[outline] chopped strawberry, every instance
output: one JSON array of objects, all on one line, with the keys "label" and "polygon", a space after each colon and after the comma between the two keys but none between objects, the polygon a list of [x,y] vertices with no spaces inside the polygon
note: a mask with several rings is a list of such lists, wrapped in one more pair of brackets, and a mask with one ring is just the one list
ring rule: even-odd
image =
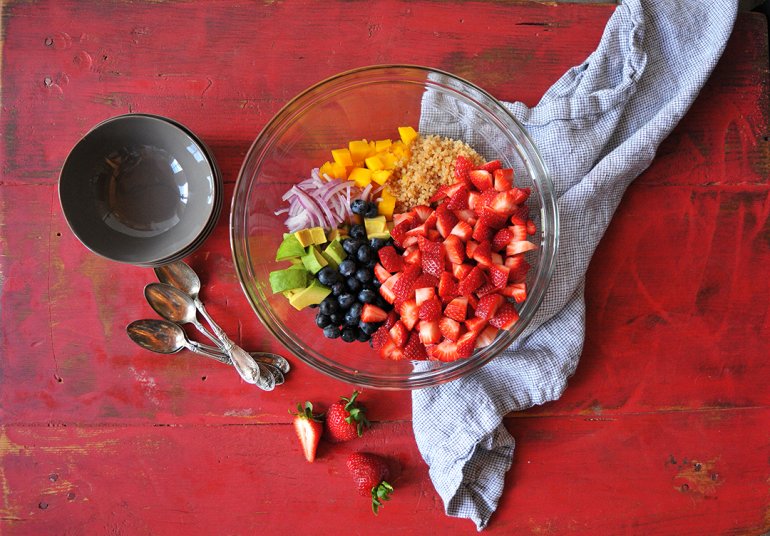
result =
[{"label": "chopped strawberry", "polygon": [[453,275],[448,272],[442,272],[439,280],[438,289],[438,294],[444,301],[453,299],[457,294],[457,284]]},{"label": "chopped strawberry", "polygon": [[436,212],[432,209],[431,208],[431,213],[424,222],[426,229],[433,230],[435,230],[437,220],[437,216]]},{"label": "chopped strawberry", "polygon": [[489,279],[493,286],[499,289],[505,287],[508,281],[509,272],[509,268],[503,265],[494,264],[489,267],[488,272]]},{"label": "chopped strawberry", "polygon": [[475,309],[475,316],[486,320],[490,320],[501,306],[505,303],[505,298],[499,294],[490,294],[480,299],[476,308]]},{"label": "chopped strawberry", "polygon": [[493,172],[494,182],[494,189],[501,192],[506,191],[512,188],[513,184],[513,177],[514,173],[513,169],[498,169]]},{"label": "chopped strawberry", "polygon": [[388,330],[390,330],[399,318],[399,316],[395,310],[391,310],[390,312],[389,310],[388,316],[385,322],[384,327]]},{"label": "chopped strawberry", "polygon": [[478,219],[473,230],[472,237],[475,241],[479,242],[484,241],[491,241],[494,235],[495,230],[486,225],[483,221],[479,220]]},{"label": "chopped strawberry", "polygon": [[449,188],[447,185],[445,185],[440,187],[429,199],[428,202],[433,203],[444,199],[447,195]]},{"label": "chopped strawberry", "polygon": [[422,269],[424,273],[438,277],[439,277],[443,270],[444,262],[444,251],[442,243],[434,242],[421,237],[419,243],[419,247],[422,253]]},{"label": "chopped strawberry", "polygon": [[505,226],[507,220],[507,216],[496,211],[489,206],[484,206],[481,210],[479,220],[489,227],[495,229],[499,229]]},{"label": "chopped strawberry", "polygon": [[493,326],[487,326],[478,334],[475,345],[478,348],[486,346],[494,342],[499,330]]},{"label": "chopped strawberry", "polygon": [[402,256],[397,252],[393,246],[386,246],[381,248],[377,251],[382,267],[390,273],[401,272],[404,268],[404,261]]},{"label": "chopped strawberry", "polygon": [[465,325],[468,330],[478,333],[487,326],[487,320],[480,318],[474,316],[474,317],[469,318],[465,321]]},{"label": "chopped strawberry", "polygon": [[405,250],[403,258],[404,262],[408,265],[415,265],[420,266],[422,262],[422,253],[416,245],[413,245]]},{"label": "chopped strawberry", "polygon": [[446,238],[450,233],[458,221],[456,216],[450,211],[445,208],[445,205],[440,205],[436,212],[437,219],[436,222],[436,229],[438,230],[442,237]]},{"label": "chopped strawberry", "polygon": [[387,313],[380,308],[374,305],[366,303],[368,304],[364,304],[361,313],[361,321],[369,323],[370,322],[384,322],[387,318]]},{"label": "chopped strawberry", "polygon": [[[424,287],[415,282],[415,300],[417,305],[420,306],[425,302],[436,296],[436,292],[435,285],[428,287]],[[422,276],[419,277],[422,278]]]},{"label": "chopped strawberry", "polygon": [[416,215],[420,222],[426,222],[427,220],[434,212],[432,208],[426,205],[417,205],[412,211]]},{"label": "chopped strawberry", "polygon": [[461,239],[457,235],[451,234],[444,240],[444,247],[447,259],[454,264],[461,264],[465,258],[465,247]]},{"label": "chopped strawberry", "polygon": [[398,309],[400,319],[409,331],[413,329],[419,318],[419,308],[415,299],[408,299],[399,304]]},{"label": "chopped strawberry", "polygon": [[458,155],[454,163],[454,176],[457,181],[467,182],[469,173],[472,170],[473,166],[469,159],[462,155]]},{"label": "chopped strawberry", "polygon": [[460,210],[468,208],[468,201],[469,191],[467,187],[462,183],[459,188],[452,194],[446,203],[446,208],[450,210]]},{"label": "chopped strawberry", "polygon": [[470,293],[467,297],[470,310],[468,316],[473,316],[472,312],[473,313],[478,305],[479,300],[480,299],[476,297],[475,293]]},{"label": "chopped strawberry", "polygon": [[529,197],[531,193],[531,189],[528,187],[524,188],[511,188],[514,193],[514,202],[516,205],[520,205],[524,203]]},{"label": "chopped strawberry", "polygon": [[491,247],[491,243],[488,241],[480,242],[473,252],[472,257],[475,260],[482,266],[489,266],[492,264],[491,253],[492,255]]},{"label": "chopped strawberry", "polygon": [[517,203],[515,202],[516,196],[515,188],[504,192],[500,192],[495,198],[489,206],[498,213],[505,215],[506,219],[517,209]]},{"label": "chopped strawberry", "polygon": [[405,213],[397,213],[393,215],[393,223],[395,227],[405,222],[405,225],[401,227],[406,230],[407,230],[418,223],[416,220],[416,214],[412,211]]},{"label": "chopped strawberry", "polygon": [[399,361],[404,359],[404,355],[402,349],[398,347],[389,335],[387,342],[381,347],[379,351],[379,355],[383,358],[393,361]]},{"label": "chopped strawberry", "polygon": [[458,291],[461,295],[465,296],[469,295],[484,283],[484,275],[482,271],[478,266],[474,266],[464,279],[459,278]]},{"label": "chopped strawberry", "polygon": [[297,404],[297,414],[291,413],[294,415],[293,424],[295,432],[300,442],[306,460],[311,463],[315,460],[317,448],[324,429],[322,418],[320,416],[313,413],[313,405],[309,400],[303,404]]},{"label": "chopped strawberry", "polygon": [[507,228],[511,232],[513,236],[512,241],[522,241],[527,240],[528,236],[526,225],[513,224]]},{"label": "chopped strawberry", "polygon": [[472,259],[473,255],[475,251],[478,246],[478,242],[473,240],[469,240],[466,245],[466,255],[467,257]]},{"label": "chopped strawberry", "polygon": [[469,223],[462,221],[460,221],[451,229],[450,234],[454,235],[464,242],[468,241],[472,235],[473,229]]},{"label": "chopped strawberry", "polygon": [[463,221],[467,223],[472,226],[477,222],[477,216],[475,212],[469,208],[461,210],[454,210],[453,212],[459,221]]},{"label": "chopped strawberry", "polygon": [[386,325],[381,325],[372,335],[370,342],[371,347],[376,350],[380,350],[387,342],[392,342],[390,338],[389,329]]},{"label": "chopped strawberry", "polygon": [[528,241],[514,241],[509,244],[506,248],[506,255],[510,257],[532,250],[537,249],[536,245]]},{"label": "chopped strawberry", "polygon": [[389,331],[391,338],[398,348],[402,348],[406,344],[409,335],[409,331],[404,323],[400,320],[395,323],[395,324]]},{"label": "chopped strawberry", "polygon": [[454,278],[458,281],[463,281],[470,273],[475,266],[466,263],[462,264],[452,264],[452,271]]},{"label": "chopped strawberry", "polygon": [[489,320],[489,324],[500,329],[508,329],[514,325],[519,318],[519,315],[514,306],[509,302],[505,302],[497,311],[495,315]]},{"label": "chopped strawberry", "polygon": [[447,339],[442,341],[441,343],[433,346],[428,350],[428,354],[431,359],[446,362],[456,361],[460,357],[457,351],[457,344]]},{"label": "chopped strawberry", "polygon": [[438,298],[434,297],[422,303],[419,307],[419,319],[428,321],[437,320],[441,317],[442,309],[441,301]]},{"label": "chopped strawberry", "polygon": [[[406,237],[414,236],[425,236],[427,232],[424,222],[407,231],[405,234]],[[406,238],[403,240],[406,246]]]},{"label": "chopped strawberry", "polygon": [[460,337],[457,341],[457,353],[460,358],[466,358],[471,356],[475,348],[475,342],[477,337],[477,333],[473,331],[468,331]]},{"label": "chopped strawberry", "polygon": [[521,303],[525,301],[527,296],[526,283],[516,283],[512,284],[500,289],[500,294],[507,297],[513,298],[517,303]]},{"label": "chopped strawberry", "polygon": [[480,287],[475,291],[475,295],[479,298],[483,297],[489,294],[498,293],[500,289],[493,284],[489,280]]},{"label": "chopped strawberry", "polygon": [[484,191],[493,188],[493,181],[492,174],[488,170],[480,169],[478,170],[474,170],[469,173],[469,177],[472,184],[480,191]]},{"label": "chopped strawberry", "polygon": [[487,162],[477,168],[491,173],[499,169],[503,166],[499,160],[494,160]]},{"label": "chopped strawberry", "polygon": [[529,235],[533,235],[535,234],[537,229],[535,223],[530,219],[531,220],[527,220],[526,224],[527,234]]},{"label": "chopped strawberry", "polygon": [[469,209],[474,210],[474,212],[476,212],[475,210],[481,196],[480,192],[472,191],[469,194],[468,203]]},{"label": "chopped strawberry", "polygon": [[416,331],[412,331],[406,344],[403,349],[403,355],[405,359],[414,360],[423,360],[427,359],[427,355],[424,344],[420,340],[419,333]]},{"label": "chopped strawberry", "polygon": [[398,273],[394,274],[383,283],[381,285],[379,290],[381,295],[387,302],[392,304],[395,300],[396,296],[393,289],[395,285],[400,279],[402,277],[402,273]]},{"label": "chopped strawberry", "polygon": [[417,277],[414,283],[414,287],[416,291],[416,289],[429,287],[433,288],[437,286],[439,280],[436,276],[429,274],[423,273]]},{"label": "chopped strawberry", "polygon": [[475,205],[474,210],[478,215],[481,215],[481,212],[484,206],[489,206],[494,199],[499,193],[495,190],[488,190],[482,193],[481,193]]},{"label": "chopped strawberry", "polygon": [[441,340],[441,332],[439,328],[439,323],[437,320],[431,321],[424,320],[419,322],[418,327],[420,341],[425,345],[436,344]]},{"label": "chopped strawberry", "polygon": [[384,283],[392,274],[387,270],[379,263],[377,263],[374,268],[374,274],[377,279],[380,283]]},{"label": "chopped strawberry", "polygon": [[492,264],[497,265],[503,265],[504,262],[503,258],[501,254],[496,252],[492,252],[491,256]]},{"label": "chopped strawberry", "polygon": [[447,317],[442,317],[439,321],[439,328],[443,337],[452,341],[455,341],[459,338],[461,329],[461,324],[457,321],[451,318]]},{"label": "chopped strawberry", "polygon": [[400,246],[402,243],[407,231],[412,227],[410,221],[403,221],[393,227],[390,232],[391,236],[396,244]]},{"label": "chopped strawberry", "polygon": [[468,302],[468,298],[464,296],[458,296],[450,301],[446,306],[444,310],[444,315],[447,317],[460,322],[465,320],[467,314]]},{"label": "chopped strawberry", "polygon": [[430,240],[434,242],[436,242],[441,241],[442,237],[440,233],[440,232],[435,229],[428,229],[425,236]]},{"label": "chopped strawberry", "polygon": [[506,247],[508,243],[510,243],[513,238],[514,234],[510,228],[504,227],[496,232],[492,240],[492,251],[500,251]]},{"label": "chopped strawberry", "polygon": [[526,205],[520,205],[513,213],[510,218],[510,222],[515,225],[526,225],[529,218],[529,207]]}]

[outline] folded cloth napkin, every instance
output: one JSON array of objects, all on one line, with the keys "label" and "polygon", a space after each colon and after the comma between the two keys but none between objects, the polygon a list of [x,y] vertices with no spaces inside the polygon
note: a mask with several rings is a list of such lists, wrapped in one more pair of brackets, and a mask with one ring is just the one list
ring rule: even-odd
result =
[{"label": "folded cloth napkin", "polygon": [[472,519],[480,531],[486,526],[503,490],[504,476],[512,462],[515,442],[502,423],[503,415],[559,398],[578,363],[584,339],[584,284],[587,265],[628,184],[650,165],[657,148],[688,110],[722,53],[733,26],[737,10],[735,0],[626,0],[611,16],[598,47],[584,63],[569,70],[547,91],[538,105],[531,109],[521,103],[503,103],[527,128],[543,156],[555,184],[561,223],[556,272],[539,312],[522,337],[500,356],[469,376],[442,385],[413,391],[413,427],[418,448],[429,466],[431,479],[443,500],[447,515]]}]

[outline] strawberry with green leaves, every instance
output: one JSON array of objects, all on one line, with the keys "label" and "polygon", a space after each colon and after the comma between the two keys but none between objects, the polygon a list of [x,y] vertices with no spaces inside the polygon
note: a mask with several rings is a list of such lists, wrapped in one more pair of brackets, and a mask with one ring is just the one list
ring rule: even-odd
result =
[{"label": "strawberry with green leaves", "polygon": [[359,406],[356,400],[360,392],[354,391],[350,398],[341,397],[340,400],[331,405],[326,412],[326,433],[329,440],[333,442],[341,442],[351,440],[362,435],[364,429],[369,427],[370,423],[366,417],[364,408]]},{"label": "strawberry with green leaves", "polygon": [[315,460],[317,447],[323,431],[323,422],[320,416],[313,413],[313,406],[311,402],[307,401],[303,404],[297,404],[297,413],[288,412],[294,415],[293,424],[296,434],[299,439],[306,459],[311,463]]},{"label": "strawberry with green leaves", "polygon": [[353,475],[359,494],[363,496],[371,496],[372,502],[372,510],[376,516],[383,502],[390,499],[390,495],[393,491],[393,487],[385,480],[390,477],[389,467],[386,460],[378,455],[367,453],[354,453],[349,456],[346,465]]}]

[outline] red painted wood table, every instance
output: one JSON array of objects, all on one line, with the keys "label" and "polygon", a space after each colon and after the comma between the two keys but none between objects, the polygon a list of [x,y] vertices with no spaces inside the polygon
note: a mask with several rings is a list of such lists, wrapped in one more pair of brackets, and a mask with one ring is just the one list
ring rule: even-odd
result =
[{"label": "red painted wood table", "polygon": [[[132,319],[154,316],[142,296],[143,286],[154,278],[150,269],[114,264],[87,252],[67,229],[57,200],[57,174],[68,151],[95,122],[126,112],[160,113],[185,123],[213,148],[226,180],[228,197],[247,148],[271,115],[301,89],[339,71],[367,64],[397,62],[431,65],[463,75],[503,99],[534,104],[552,82],[593,50],[614,7],[495,2],[384,1],[380,2],[83,2],[45,0],[5,2],[2,8],[2,124],[0,212],[0,534],[361,534],[394,529],[403,534],[474,532],[471,522],[446,517],[413,440],[409,392],[363,391],[375,426],[361,441],[332,448],[322,442],[316,464],[304,462],[286,410],[305,398],[327,403],[352,389],[296,362],[286,385],[268,395],[238,381],[230,369],[191,355],[163,357],[138,349],[123,331]],[[760,534],[770,529],[770,231],[767,31],[764,17],[743,12],[719,66],[688,114],[661,148],[654,164],[631,186],[589,269],[587,338],[580,366],[562,400],[507,418],[505,422],[519,442],[502,501],[487,531],[491,534]],[[245,347],[283,351],[258,322],[239,287],[229,252],[227,209],[210,239],[189,260],[207,283],[203,296],[212,315]],[[355,492],[343,461],[356,448],[395,457],[401,467],[396,494],[376,519]]]}]

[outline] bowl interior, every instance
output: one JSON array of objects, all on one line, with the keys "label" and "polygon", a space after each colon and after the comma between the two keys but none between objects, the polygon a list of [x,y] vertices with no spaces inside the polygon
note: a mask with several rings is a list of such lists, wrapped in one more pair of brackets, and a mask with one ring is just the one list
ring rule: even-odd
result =
[{"label": "bowl interior", "polygon": [[[477,88],[453,76],[424,68],[388,67],[367,69],[340,75],[308,90],[286,106],[263,130],[248,154],[237,183],[231,216],[233,254],[243,287],[256,312],[269,330],[298,357],[324,373],[354,384],[397,389],[422,387],[450,380],[477,368],[508,346],[526,325],[539,304],[552,270],[556,225],[552,187],[537,152],[524,131],[499,103]],[[504,166],[516,169],[516,186],[532,188],[531,214],[538,227],[538,233],[530,239],[541,247],[528,255],[530,270],[530,293],[520,312],[522,320],[493,343],[470,358],[451,363],[396,361],[384,360],[365,343],[349,343],[324,338],[322,331],[314,325],[315,309],[296,311],[281,294],[272,295],[268,281],[270,271],[286,267],[286,263],[275,263],[274,255],[286,229],[283,217],[273,213],[285,203],[280,198],[292,185],[310,176],[311,169],[330,159],[330,150],[347,146],[348,140],[398,138],[397,126],[413,125],[422,134],[438,134],[465,141],[486,158],[501,160]]]},{"label": "bowl interior", "polygon": [[62,169],[59,186],[60,201],[69,226],[81,242],[96,253],[116,261],[138,264],[155,262],[171,256],[188,246],[205,230],[214,211],[218,195],[216,167],[206,149],[183,128],[162,117],[134,114],[112,118],[96,126],[73,148]]}]

